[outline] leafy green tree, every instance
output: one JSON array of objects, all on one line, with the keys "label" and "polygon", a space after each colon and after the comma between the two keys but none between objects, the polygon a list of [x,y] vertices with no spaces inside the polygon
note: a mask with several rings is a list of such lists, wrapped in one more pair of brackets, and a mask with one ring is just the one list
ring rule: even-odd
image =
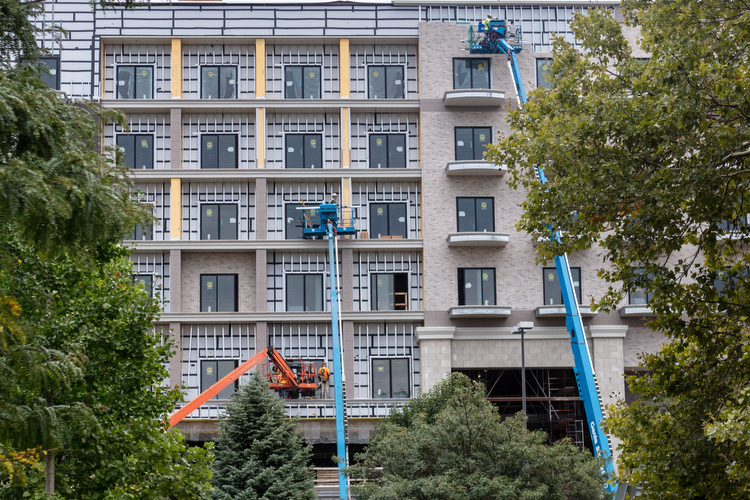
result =
[{"label": "leafy green tree", "polygon": [[[614,310],[629,291],[643,288],[652,296],[649,306],[659,315],[649,326],[671,340],[659,353],[642,357],[644,375],[628,378],[629,387],[643,397],[629,408],[622,403],[611,408],[607,428],[623,440],[619,461],[620,480],[644,486],[646,498],[674,499],[713,498],[747,498],[750,491],[750,412],[747,400],[750,384],[750,355],[747,320],[750,315],[750,283],[748,276],[750,232],[747,227],[750,144],[750,8],[747,3],[728,0],[701,2],[685,0],[630,0],[621,4],[630,32],[640,26],[641,46],[651,58],[636,60],[626,36],[610,12],[599,11],[577,16],[571,26],[583,50],[577,50],[559,38],[554,43],[554,59],[546,71],[553,88],[532,91],[528,105],[509,116],[514,133],[492,146],[488,158],[511,168],[511,185],[529,190],[519,228],[547,240],[550,226],[562,231],[562,239],[539,245],[540,261],[561,253],[597,248],[605,263],[600,273],[612,286],[596,305],[603,310]],[[535,171],[538,165],[544,166],[549,182],[542,186]]]},{"label": "leafy green tree", "polygon": [[427,394],[407,404],[403,412],[399,411],[381,422],[376,436],[370,442],[365,452],[357,456],[359,463],[347,469],[351,478],[367,478],[367,482],[353,482],[352,492],[361,500],[394,500],[406,498],[418,500],[579,499],[604,499],[604,477],[601,472],[601,459],[595,459],[588,451],[575,447],[566,439],[547,446],[547,435],[540,431],[527,431],[521,415],[503,420],[496,408],[484,398],[484,387],[471,382],[464,374],[453,374]]},{"label": "leafy green tree", "polygon": [[317,498],[314,489],[314,470],[311,465],[311,447],[304,444],[304,440],[296,434],[296,421],[284,419],[284,402],[269,392],[268,381],[256,371],[247,384],[243,385],[227,405],[226,416],[219,424],[220,433],[216,445],[212,483],[215,487],[211,497],[217,500],[272,500],[276,499],[307,500]]}]

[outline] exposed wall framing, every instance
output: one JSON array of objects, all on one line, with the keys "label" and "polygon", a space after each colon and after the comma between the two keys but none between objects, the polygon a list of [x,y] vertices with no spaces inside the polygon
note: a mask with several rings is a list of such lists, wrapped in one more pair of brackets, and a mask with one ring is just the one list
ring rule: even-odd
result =
[{"label": "exposed wall framing", "polygon": [[333,359],[333,343],[330,323],[268,323],[268,345],[274,347],[284,358],[293,357],[300,357],[308,361],[317,360],[331,364]]},{"label": "exposed wall framing", "polygon": [[255,114],[225,113],[213,113],[209,114],[197,113],[183,115],[183,169],[201,169],[201,134],[236,134],[238,147],[237,168],[242,169],[255,168]]},{"label": "exposed wall framing", "polygon": [[169,312],[170,288],[170,275],[169,252],[150,253],[140,252],[133,252],[130,258],[133,263],[133,275],[151,275],[152,279],[152,284],[153,296],[156,297],[161,305],[163,312]]},{"label": "exposed wall framing", "polygon": [[238,240],[255,240],[255,197],[254,184],[247,182],[205,183],[195,182],[183,182],[182,187],[182,230],[184,239],[201,240],[200,224],[201,218],[201,205],[205,203],[230,204],[238,204]]},{"label": "exposed wall framing", "polygon": [[419,168],[419,139],[418,114],[372,113],[365,114],[353,114],[351,118],[351,138],[350,142],[351,154],[351,168],[370,168],[370,146],[369,135],[374,134],[404,134],[406,139],[406,159],[407,168]]},{"label": "exposed wall framing", "polygon": [[284,114],[278,113],[269,113],[267,119],[268,128],[266,146],[266,156],[267,168],[284,168],[286,161],[286,134],[320,134],[323,142],[322,147],[323,168],[340,168],[340,115],[336,113]]},{"label": "exposed wall framing", "polygon": [[409,360],[411,391],[411,397],[419,396],[420,378],[419,347],[415,336],[416,327],[421,325],[417,323],[379,323],[370,322],[366,323],[355,324],[353,353],[354,359],[354,399],[368,399],[376,397],[371,392],[371,362],[373,358],[405,358]]},{"label": "exposed wall framing", "polygon": [[105,83],[104,99],[113,99],[117,98],[116,66],[121,65],[127,66],[136,65],[153,66],[153,98],[160,99],[171,99],[171,46],[167,44],[105,44]]},{"label": "exposed wall framing", "polygon": [[236,66],[238,71],[237,76],[237,82],[238,98],[255,98],[255,46],[248,44],[231,44],[227,43],[221,44],[183,44],[183,98],[201,98],[201,66]]},{"label": "exposed wall framing", "polygon": [[369,231],[369,203],[391,203],[402,202],[407,204],[407,232],[409,239],[421,237],[421,192],[420,184],[416,182],[368,182],[364,183],[352,182],[352,206],[357,208],[357,217],[354,222],[358,231]]},{"label": "exposed wall framing", "polygon": [[106,124],[104,127],[104,144],[113,146],[117,144],[117,136],[127,134],[145,134],[153,136],[153,169],[169,169],[171,165],[170,160],[171,148],[170,144],[171,128],[168,114],[156,113],[136,113],[127,115],[127,128],[117,124]]},{"label": "exposed wall framing", "polygon": [[165,183],[137,183],[132,186],[131,199],[140,203],[150,205],[153,214],[156,219],[152,227],[152,239],[159,241],[170,240],[169,236],[171,229],[170,213],[171,209],[170,188],[170,183]]},{"label": "exposed wall framing", "polygon": [[418,80],[418,68],[417,45],[402,45],[351,45],[350,50],[350,81],[352,98],[368,98],[367,66],[372,65],[403,66],[405,76],[404,97],[410,99],[419,97]]},{"label": "exposed wall framing", "polygon": [[399,253],[385,252],[354,252],[353,298],[355,311],[368,311],[373,310],[371,302],[372,295],[371,286],[371,274],[405,273],[409,275],[408,296],[408,305],[407,310],[422,310],[422,296],[423,274],[421,254],[417,252],[403,252]]},{"label": "exposed wall framing", "polygon": [[267,213],[267,239],[282,240],[286,238],[285,207],[287,203],[299,204],[303,202],[311,206],[316,206],[329,200],[332,192],[341,193],[341,187],[339,183],[293,183],[269,182],[267,198],[268,202]]},{"label": "exposed wall framing", "polygon": [[[272,312],[279,312],[286,311],[286,275],[291,274],[323,274],[323,298],[324,310],[330,311],[330,282],[328,274],[328,254],[321,252],[312,253],[268,251],[267,267],[268,271],[267,284],[267,311]],[[339,277],[341,271],[340,262],[338,271]]]},{"label": "exposed wall framing", "polygon": [[266,62],[267,98],[285,98],[285,83],[284,66],[306,66],[321,66],[321,98],[340,98],[339,75],[339,48],[338,44],[317,45],[313,44],[307,45],[266,45]]},{"label": "exposed wall framing", "polygon": [[[255,323],[237,323],[219,324],[209,323],[207,324],[183,324],[181,334],[182,348],[181,380],[187,389],[185,399],[189,401],[200,394],[200,388],[201,360],[236,360],[238,365],[256,354],[255,329]],[[247,372],[239,380],[240,384],[246,383],[251,375]]]}]

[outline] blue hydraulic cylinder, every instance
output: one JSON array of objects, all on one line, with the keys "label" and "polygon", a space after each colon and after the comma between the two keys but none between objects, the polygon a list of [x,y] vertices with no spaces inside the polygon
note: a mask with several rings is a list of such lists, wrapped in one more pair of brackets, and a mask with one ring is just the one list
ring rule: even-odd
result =
[{"label": "blue hydraulic cylinder", "polygon": [[342,368],[338,321],[338,293],[336,287],[336,269],[334,255],[334,241],[335,237],[333,224],[329,220],[326,225],[329,242],[329,253],[331,289],[331,310],[332,324],[333,358],[334,387],[336,432],[339,479],[339,499],[347,500],[347,482],[344,470],[346,466],[346,449],[344,425],[343,393],[342,386]]}]

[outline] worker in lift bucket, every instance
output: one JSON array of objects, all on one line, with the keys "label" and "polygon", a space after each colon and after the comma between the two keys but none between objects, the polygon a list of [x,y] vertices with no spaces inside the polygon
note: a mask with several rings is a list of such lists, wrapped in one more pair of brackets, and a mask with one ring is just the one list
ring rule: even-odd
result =
[{"label": "worker in lift bucket", "polygon": [[321,367],[318,371],[319,383],[321,390],[321,399],[329,399],[329,385],[330,371],[327,367],[325,361]]},{"label": "worker in lift bucket", "polygon": [[482,21],[482,23],[484,30],[485,37],[482,41],[482,45],[486,48],[490,47],[492,38],[492,33],[490,29],[490,23],[492,19],[492,15],[488,15],[487,18]]},{"label": "worker in lift bucket", "polygon": [[331,198],[329,202],[331,204],[337,204],[337,193],[332,193],[331,196]]}]

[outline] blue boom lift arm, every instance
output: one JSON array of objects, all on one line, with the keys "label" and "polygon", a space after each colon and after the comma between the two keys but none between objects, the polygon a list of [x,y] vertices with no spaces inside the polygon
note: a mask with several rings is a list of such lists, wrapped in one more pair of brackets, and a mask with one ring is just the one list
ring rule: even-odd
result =
[{"label": "blue boom lift arm", "polygon": [[[600,393],[588,347],[581,314],[576,296],[567,255],[563,254],[556,257],[555,262],[566,312],[566,327],[570,334],[572,351],[574,359],[574,371],[579,392],[583,402],[592,442],[596,455],[607,459],[603,472],[610,477],[614,477],[614,466],[608,437],[601,428],[603,418],[602,403]],[[477,32],[470,26],[469,31],[470,53],[475,54],[501,54],[506,55],[519,107],[523,106],[527,100],[520,73],[516,53],[522,49],[521,31],[507,27],[504,20],[490,20],[487,29],[483,23],[479,23]],[[537,173],[542,185],[547,182],[543,169],[538,166]],[[613,494],[616,488],[615,484],[607,484],[606,490]],[[555,231],[551,238],[559,240],[561,234]]]}]

